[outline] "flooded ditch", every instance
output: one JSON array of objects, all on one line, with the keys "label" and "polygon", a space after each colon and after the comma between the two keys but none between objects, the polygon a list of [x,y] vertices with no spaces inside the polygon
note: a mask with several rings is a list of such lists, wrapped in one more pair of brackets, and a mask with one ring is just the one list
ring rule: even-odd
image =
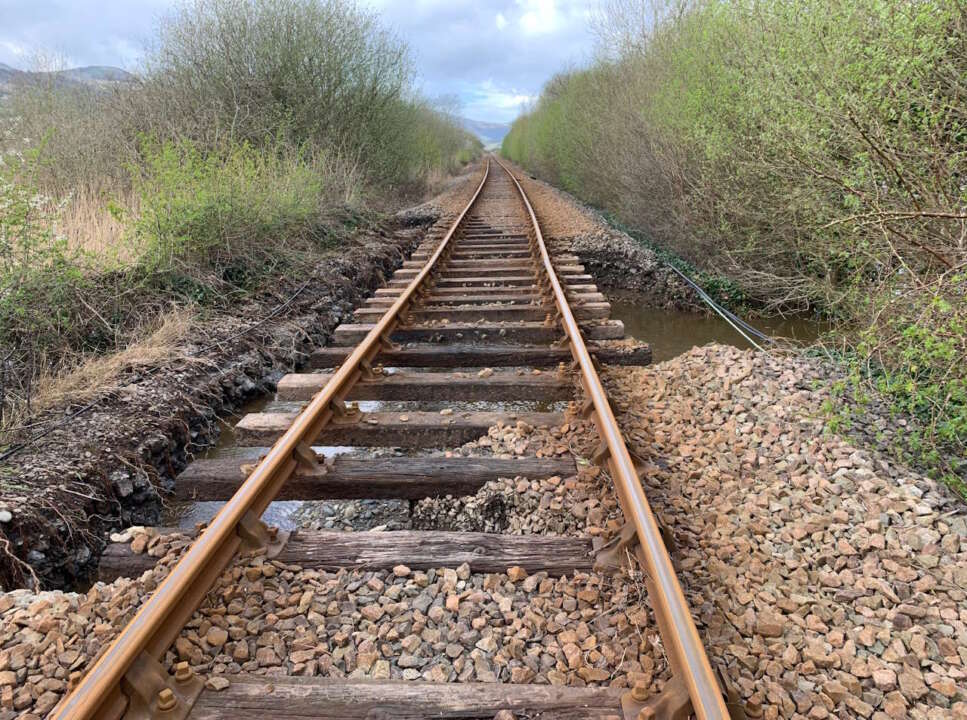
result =
[{"label": "flooded ditch", "polygon": [[[743,349],[751,349],[751,344],[724,320],[718,316],[692,312],[672,310],[650,306],[634,293],[609,294],[611,305],[611,318],[623,321],[627,336],[651,344],[654,363],[673,359],[694,347],[714,343],[728,344]],[[816,340],[829,328],[828,324],[811,318],[793,316],[783,317],[744,318],[754,327],[773,338],[786,340],[798,344],[808,344]]]}]

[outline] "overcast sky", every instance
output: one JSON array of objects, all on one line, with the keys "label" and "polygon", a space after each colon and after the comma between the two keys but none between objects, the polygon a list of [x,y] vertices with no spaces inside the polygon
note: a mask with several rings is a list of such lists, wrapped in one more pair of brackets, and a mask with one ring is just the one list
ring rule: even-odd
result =
[{"label": "overcast sky", "polygon": [[[430,98],[454,94],[461,102],[461,114],[474,120],[511,121],[553,73],[588,59],[592,42],[588,27],[592,0],[362,0],[359,4],[377,9],[386,24],[409,43],[416,58],[422,92]],[[145,38],[151,38],[154,21],[181,0],[0,0],[0,62],[26,69],[38,51],[61,56],[71,65],[112,65],[136,70]]]}]

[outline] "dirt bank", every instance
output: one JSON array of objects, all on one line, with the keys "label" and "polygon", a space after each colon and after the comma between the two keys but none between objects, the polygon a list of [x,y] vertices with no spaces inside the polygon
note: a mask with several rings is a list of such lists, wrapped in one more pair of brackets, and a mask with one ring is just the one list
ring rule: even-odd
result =
[{"label": "dirt bank", "polygon": [[278,284],[237,307],[194,319],[190,332],[160,364],[126,368],[81,402],[67,402],[33,418],[22,440],[36,439],[0,465],[0,587],[10,588],[39,582],[44,587],[73,587],[90,577],[109,530],[134,524],[158,524],[162,502],[161,495],[192,455],[217,438],[221,418],[256,395],[269,391],[280,376],[297,368],[311,350],[327,342],[334,327],[351,314],[354,307],[391,274],[434,225],[445,227],[477,178],[476,168],[452,182],[440,197],[359,232],[350,242],[320,260],[310,277],[280,278]]}]

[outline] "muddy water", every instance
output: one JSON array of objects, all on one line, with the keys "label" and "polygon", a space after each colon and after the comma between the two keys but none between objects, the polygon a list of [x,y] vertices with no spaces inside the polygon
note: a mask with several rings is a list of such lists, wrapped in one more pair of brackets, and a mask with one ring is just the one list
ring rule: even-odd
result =
[{"label": "muddy water", "polygon": [[[651,344],[654,362],[660,362],[674,358],[697,346],[713,343],[727,344],[744,349],[753,347],[748,341],[719,316],[649,307],[641,298],[633,294],[623,294],[610,297],[612,307],[611,315],[624,323],[626,336]],[[802,344],[812,343],[828,329],[828,324],[804,317],[769,317],[765,318],[745,318],[751,325],[769,336]]]}]

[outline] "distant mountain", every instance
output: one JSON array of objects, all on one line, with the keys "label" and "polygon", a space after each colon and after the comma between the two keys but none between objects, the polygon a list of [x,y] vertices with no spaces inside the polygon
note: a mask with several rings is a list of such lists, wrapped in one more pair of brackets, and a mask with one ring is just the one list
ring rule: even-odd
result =
[{"label": "distant mountain", "polygon": [[484,145],[488,147],[499,146],[503,139],[510,129],[510,123],[499,123],[473,120],[466,118],[458,118],[465,129],[480,138]]},{"label": "distant mountain", "polygon": [[23,71],[0,62],[0,99],[6,97],[17,83],[44,81],[50,81],[67,86],[99,86],[133,81],[135,76],[120,68],[108,66],[89,66],[49,72]]},{"label": "distant mountain", "polygon": [[130,82],[136,79],[134,75],[120,68],[109,66],[88,66],[84,67],[76,68],[61,71],[61,75],[80,82],[87,83],[104,83]]}]

